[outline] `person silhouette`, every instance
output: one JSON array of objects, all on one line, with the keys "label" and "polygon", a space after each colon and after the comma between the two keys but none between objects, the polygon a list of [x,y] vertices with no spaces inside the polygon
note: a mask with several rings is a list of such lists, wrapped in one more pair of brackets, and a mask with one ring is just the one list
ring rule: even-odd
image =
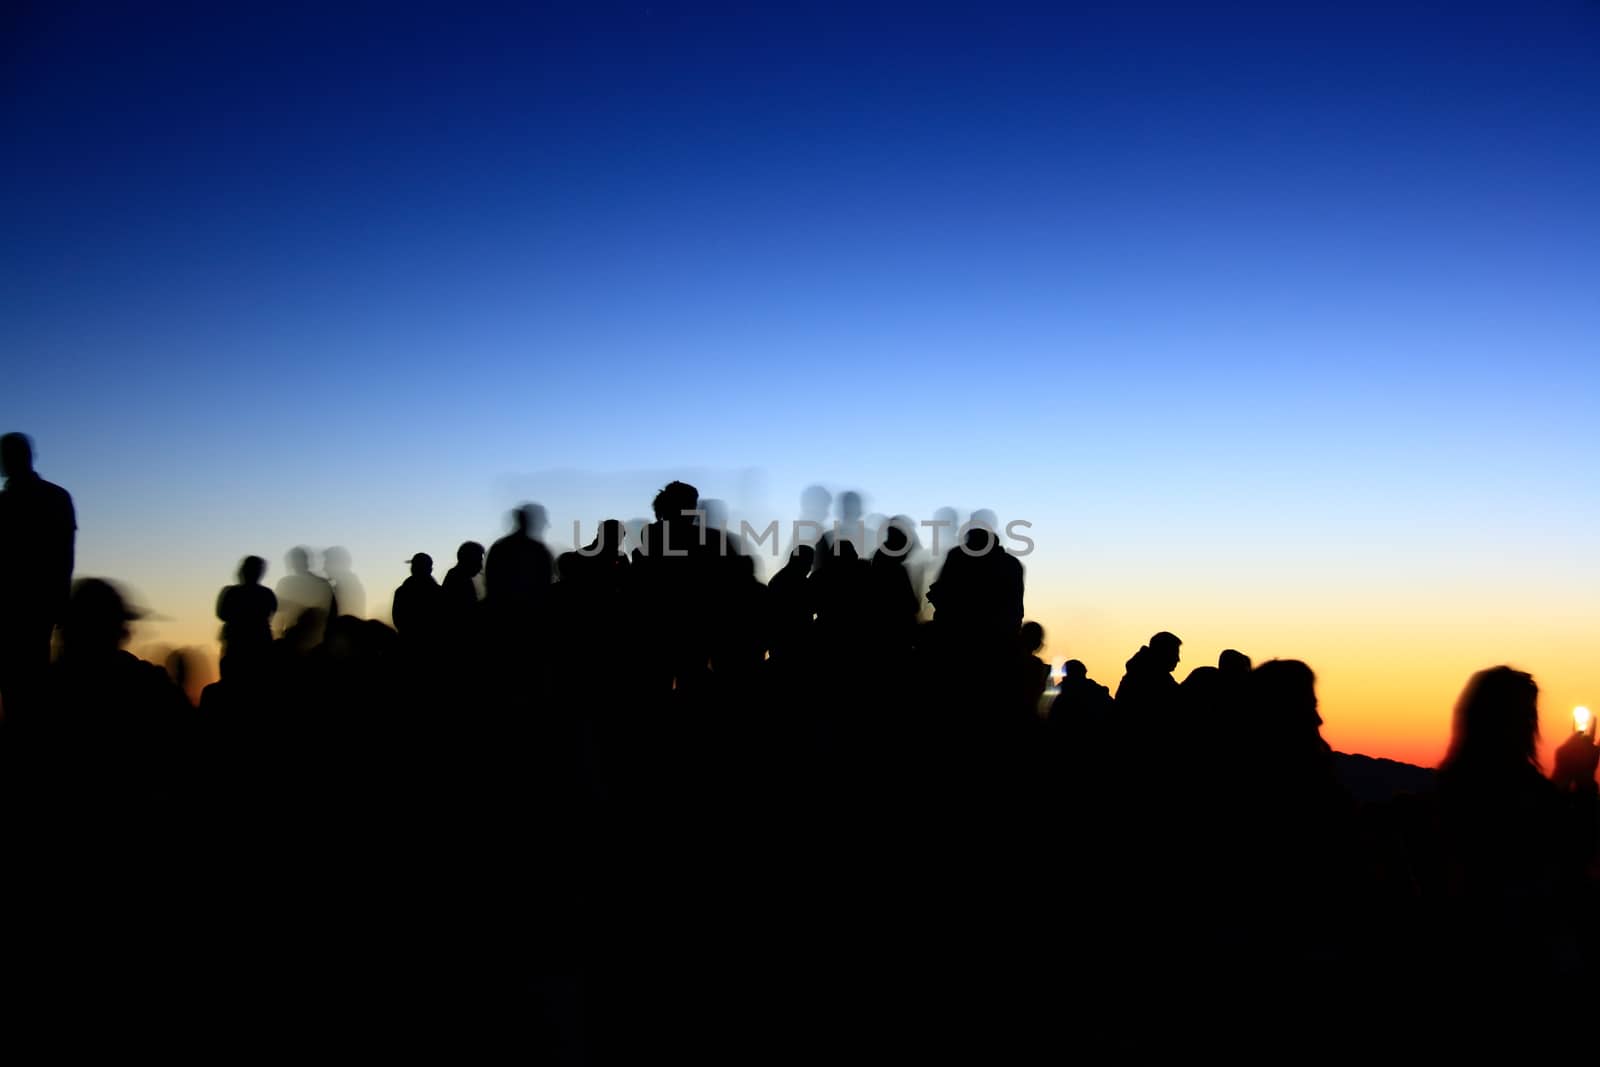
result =
[{"label": "person silhouette", "polygon": [[1070,659],[1064,663],[1057,694],[1052,702],[1048,720],[1053,732],[1061,730],[1075,738],[1097,736],[1106,728],[1113,705],[1112,695],[1107,687],[1089,678],[1086,665],[1080,660]]},{"label": "person silhouette", "polygon": [[884,651],[900,652],[909,649],[914,639],[921,601],[907,564],[907,557],[913,544],[904,521],[897,517],[884,525],[879,538],[880,546],[872,556],[869,567],[870,595],[869,606],[872,616],[874,639]]},{"label": "person silhouette", "polygon": [[1045,631],[1039,623],[1027,620],[1019,629],[1018,710],[1025,722],[1033,723],[1039,719],[1041,702],[1049,683],[1051,666],[1037,655],[1045,640]]},{"label": "person silhouette", "polygon": [[33,446],[27,435],[13,432],[0,437],[0,470],[6,481],[0,493],[0,710],[9,710],[33,698],[49,666],[52,634],[68,603],[74,564],[76,520],[72,498],[66,490],[41,478],[34,468]]},{"label": "person silhouette", "polygon": [[298,545],[286,554],[286,563],[289,573],[278,582],[276,592],[279,608],[278,630],[284,634],[308,611],[315,610],[319,621],[300,636],[313,645],[321,642],[327,624],[335,613],[334,589],[328,579],[312,572],[310,549]]},{"label": "person silhouette", "polygon": [[260,662],[269,651],[272,641],[272,620],[278,609],[278,601],[273,592],[260,583],[268,565],[262,557],[251,555],[242,559],[237,573],[238,584],[225,587],[219,595],[215,612],[223,624],[221,635],[223,659],[231,661],[230,669]]},{"label": "person silhouette", "polygon": [[948,552],[938,578],[929,589],[928,598],[936,608],[935,618],[941,625],[987,645],[1004,644],[1008,652],[1023,621],[1024,582],[1022,563],[1000,546],[994,531],[985,524],[967,526],[959,544]]},{"label": "person silhouette", "polygon": [[333,590],[333,597],[339,614],[364,618],[366,614],[366,596],[364,587],[352,569],[350,552],[342,546],[332,546],[324,551],[324,568]]},{"label": "person silhouette", "polygon": [[487,554],[485,564],[486,598],[488,605],[502,623],[521,628],[537,626],[546,605],[554,568],[553,556],[541,539],[546,520],[544,507],[533,503],[523,503],[511,513],[512,531],[494,542]]},{"label": "person silhouette", "polygon": [[1172,673],[1180,662],[1181,641],[1173,634],[1163,631],[1157,633],[1128,660],[1125,666],[1126,671],[1114,696],[1119,718],[1141,724],[1150,723],[1153,719],[1166,716],[1175,709],[1178,698],[1179,686]]},{"label": "person silhouette", "polygon": [[440,628],[443,597],[442,588],[433,576],[433,560],[429,554],[420,552],[407,561],[411,574],[397,589],[393,597],[392,615],[395,629],[409,644],[428,644],[437,636]]},{"label": "person silhouette", "polygon": [[479,601],[479,595],[476,580],[483,570],[485,555],[484,546],[474,541],[465,541],[457,548],[456,564],[449,569],[441,586],[444,610],[447,617],[453,621],[469,620],[475,614]]},{"label": "person silhouette", "polygon": [[815,561],[815,547],[802,543],[794,547],[784,565],[768,582],[772,657],[775,662],[786,669],[806,656],[815,611],[814,599],[809,577]]}]

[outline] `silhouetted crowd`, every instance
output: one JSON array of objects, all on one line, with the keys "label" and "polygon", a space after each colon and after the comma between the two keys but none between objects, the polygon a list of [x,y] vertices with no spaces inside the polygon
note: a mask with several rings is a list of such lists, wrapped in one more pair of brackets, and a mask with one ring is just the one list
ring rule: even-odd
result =
[{"label": "silhouetted crowd", "polygon": [[344,610],[352,585],[317,575],[298,549],[275,593],[253,555],[219,596],[221,675],[194,706],[164,670],[124,651],[132,611],[111,582],[72,578],[72,500],[35,474],[26,437],[6,435],[0,525],[4,549],[3,763],[23,976],[36,996],[138,989],[217,1008],[240,998],[307,1006],[379,1002],[467,1012],[488,1027],[517,1017],[524,1038],[588,1058],[630,1060],[667,1034],[731,1018],[793,1026],[807,974],[844,998],[920,989],[948,1003],[995,975],[1080,979],[1102,989],[1223,973],[1262,983],[1311,970],[1469,979],[1594,974],[1596,745],[1581,731],[1562,744],[1550,777],[1537,764],[1537,689],[1531,676],[1503,666],[1476,674],[1460,699],[1448,758],[1410,788],[1353,796],[1353,765],[1322,741],[1313,671],[1292,659],[1259,664],[1234,650],[1176,680],[1182,642],[1164,631],[1132,654],[1114,694],[1071,659],[1049,704],[1042,628],[1024,620],[1024,567],[982,524],[967,528],[926,589],[908,566],[909,522],[889,521],[869,551],[843,535],[797,545],[766,583],[736,539],[707,522],[694,486],[666,485],[637,535],[608,520],[584,549],[552,556],[531,505],[490,548],[467,541],[440,583],[425,552],[393,597],[393,628]]}]

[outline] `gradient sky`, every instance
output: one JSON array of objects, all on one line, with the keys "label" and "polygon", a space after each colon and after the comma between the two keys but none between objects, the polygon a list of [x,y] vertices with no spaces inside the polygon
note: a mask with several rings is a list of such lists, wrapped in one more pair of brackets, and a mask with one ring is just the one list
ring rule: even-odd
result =
[{"label": "gradient sky", "polygon": [[1185,671],[1227,648],[1306,659],[1318,672],[1328,739],[1342,748],[1433,763],[1443,748],[1452,701],[1471,671],[1509,660],[1541,680],[1547,736],[1559,738],[1572,703],[1600,704],[1596,474],[1600,355],[1600,4],[1111,5],[1046,14],[982,7],[551,4],[513,12],[367,5],[9,6],[0,24],[0,425],[35,437],[41,473],[73,491],[80,515],[79,572],[121,578],[163,619],[142,625],[139,640],[215,644],[214,597],[247,551],[269,557],[274,582],[290,545],[347,545],[378,616],[419,548],[446,562],[461,539],[492,540],[519,498],[545,502],[561,543],[572,521],[645,514],[652,489],[679,472],[757,521],[794,518],[805,484],[861,488],[871,510],[930,518],[943,505],[1033,522],[1027,609],[1047,627],[1051,658],[1079,657],[1114,687],[1124,659],[1157,628],[1185,637]]}]

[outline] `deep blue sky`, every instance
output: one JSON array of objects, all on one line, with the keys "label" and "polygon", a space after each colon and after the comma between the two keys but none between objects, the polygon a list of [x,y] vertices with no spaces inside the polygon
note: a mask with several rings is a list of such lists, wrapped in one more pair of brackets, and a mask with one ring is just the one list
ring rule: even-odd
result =
[{"label": "deep blue sky", "polygon": [[348,544],[380,603],[416,548],[444,558],[463,537],[491,538],[516,495],[542,494],[557,518],[642,514],[657,476],[692,468],[753,512],[788,519],[806,482],[861,486],[883,512],[988,507],[1042,527],[1029,607],[1176,585],[1211,568],[1466,574],[1518,554],[1542,562],[1550,588],[1591,581],[1600,289],[1600,4],[1117,5],[1065,10],[564,4],[463,13],[457,6],[43,6],[5,16],[0,110],[0,350],[6,366],[0,423],[35,435],[42,469],[78,496],[88,565],[134,579],[175,618],[198,617],[244,551],[279,559],[290,543]]}]

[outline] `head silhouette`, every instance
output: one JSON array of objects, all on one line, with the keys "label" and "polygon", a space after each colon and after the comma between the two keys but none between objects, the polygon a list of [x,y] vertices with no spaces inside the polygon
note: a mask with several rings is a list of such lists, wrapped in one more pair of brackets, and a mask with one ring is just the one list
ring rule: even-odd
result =
[{"label": "head silhouette", "polygon": [[286,554],[286,564],[291,574],[300,575],[308,574],[310,570],[310,552],[306,547],[300,546],[292,549]]},{"label": "head silhouette", "polygon": [[969,525],[966,529],[962,543],[963,548],[966,553],[973,556],[988,555],[996,546],[997,542],[993,531],[984,525]]},{"label": "head silhouette", "polygon": [[905,556],[909,551],[911,543],[910,538],[898,518],[890,521],[883,529],[879,551],[892,558],[900,558]]},{"label": "head silhouette", "polygon": [[251,555],[244,558],[240,563],[237,574],[240,584],[247,585],[258,584],[266,572],[267,566],[266,561],[258,556]]},{"label": "head silhouette", "polygon": [[25,434],[18,432],[10,432],[0,437],[0,474],[8,478],[33,472],[33,450],[31,441]]},{"label": "head silhouette", "polygon": [[1302,661],[1273,659],[1254,669],[1251,674],[1251,686],[1257,705],[1272,717],[1271,725],[1292,732],[1313,731],[1322,724],[1318,709],[1314,672]]},{"label": "head silhouette", "polygon": [[1063,665],[1062,674],[1063,680],[1087,678],[1087,667],[1081,660],[1072,659],[1067,661]]},{"label": "head silhouette", "polygon": [[695,511],[699,502],[699,491],[693,486],[681,481],[669,482],[652,500],[652,509],[657,520],[667,522],[675,522],[684,518],[686,513]]},{"label": "head silhouette", "polygon": [[1498,666],[1477,673],[1470,679],[1455,708],[1452,740],[1441,769],[1463,768],[1511,770],[1538,766],[1537,747],[1539,736],[1537,713],[1538,688],[1531,675],[1507,666]]},{"label": "head silhouette", "polygon": [[120,592],[110,582],[97,578],[83,578],[74,583],[63,624],[63,643],[67,652],[73,655],[100,655],[117,651],[129,635],[127,623],[139,617],[139,613],[129,610]]},{"label": "head silhouette", "polygon": [[514,531],[522,536],[535,539],[540,537],[546,525],[546,510],[539,504],[528,502],[520,505],[512,512],[511,518]]},{"label": "head silhouette", "polygon": [[474,541],[468,541],[462,543],[458,548],[456,555],[457,563],[469,576],[475,576],[481,572],[484,563],[485,549],[483,545]]},{"label": "head silhouette", "polygon": [[1249,657],[1242,653],[1232,649],[1226,649],[1220,653],[1217,666],[1219,672],[1232,676],[1237,676],[1251,673],[1252,663]]},{"label": "head silhouette", "polygon": [[1030,654],[1036,653],[1043,645],[1045,637],[1043,626],[1031,620],[1023,623],[1019,631],[1019,639],[1024,652]]},{"label": "head silhouette", "polygon": [[620,520],[608,519],[601,522],[597,540],[604,552],[614,555],[622,551],[624,529]]},{"label": "head silhouette", "polygon": [[410,568],[410,573],[414,576],[427,576],[432,574],[433,568],[433,561],[430,554],[419,552],[407,561]]},{"label": "head silhouette", "polygon": [[1175,669],[1180,661],[1180,639],[1171,633],[1163,631],[1152,636],[1148,644],[1158,666],[1162,669],[1169,672]]},{"label": "head silhouette", "polygon": [[325,550],[324,555],[325,568],[329,571],[349,571],[351,564],[351,556],[347,549],[340,546],[333,546]]}]

